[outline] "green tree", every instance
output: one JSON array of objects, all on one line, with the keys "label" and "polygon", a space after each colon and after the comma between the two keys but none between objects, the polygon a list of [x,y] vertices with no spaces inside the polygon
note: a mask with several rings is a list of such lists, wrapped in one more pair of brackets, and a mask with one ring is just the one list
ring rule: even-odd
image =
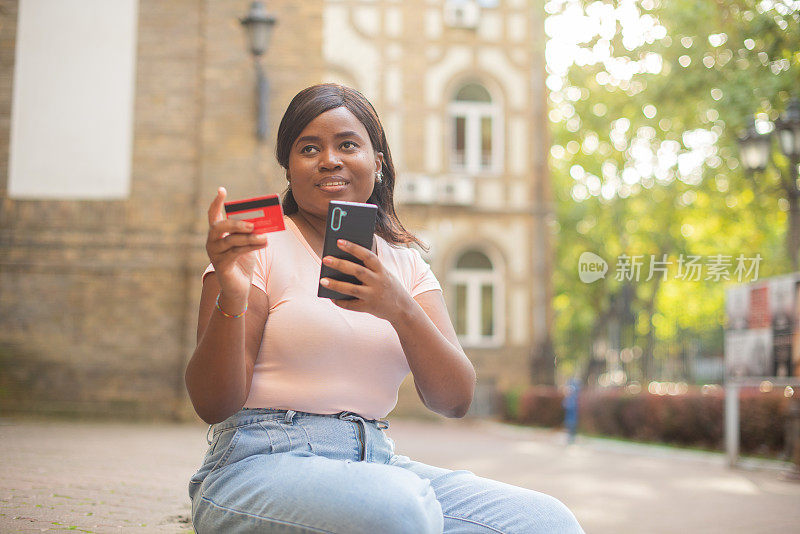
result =
[{"label": "green tree", "polygon": [[[557,215],[555,280],[556,348],[561,373],[570,374],[586,364],[595,342],[606,339],[612,347],[640,347],[623,355],[621,365],[629,379],[655,379],[663,357],[656,349],[687,338],[708,335],[711,351],[721,352],[720,326],[724,316],[724,287],[737,282],[734,269],[737,256],[760,257],[758,278],[791,270],[784,246],[788,205],[778,172],[773,169],[755,179],[744,174],[738,159],[737,137],[755,111],[762,120],[775,120],[800,84],[800,40],[798,2],[737,0],[602,1],[554,0],[547,3],[550,115],[553,131],[551,162]],[[578,259],[583,251],[596,252],[610,264],[606,279],[585,285],[577,276]],[[699,256],[703,268],[699,282],[676,278],[680,256]],[[638,280],[615,277],[617,258],[642,256],[643,266]],[[708,263],[715,255],[730,256],[729,280],[709,278]],[[649,275],[651,254],[659,261],[667,254],[668,276]],[[777,151],[776,164],[785,165]]]}]

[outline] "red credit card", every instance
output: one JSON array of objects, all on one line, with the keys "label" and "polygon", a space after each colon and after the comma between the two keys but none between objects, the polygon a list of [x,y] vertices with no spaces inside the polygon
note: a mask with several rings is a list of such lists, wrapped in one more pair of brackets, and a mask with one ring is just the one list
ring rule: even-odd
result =
[{"label": "red credit card", "polygon": [[228,219],[237,220],[243,220],[254,224],[254,228],[253,233],[257,234],[285,230],[282,207],[281,207],[278,195],[270,195],[266,196],[228,202],[224,203],[225,211]]}]

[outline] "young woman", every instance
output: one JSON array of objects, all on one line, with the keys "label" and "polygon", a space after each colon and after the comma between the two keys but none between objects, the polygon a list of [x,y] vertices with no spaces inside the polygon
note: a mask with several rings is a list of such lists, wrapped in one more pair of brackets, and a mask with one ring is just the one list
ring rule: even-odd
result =
[{"label": "young woman", "polygon": [[[358,91],[339,85],[322,83],[299,92],[291,102],[278,128],[277,159],[286,172],[288,188],[283,200],[287,231],[254,236],[248,223],[223,218],[224,188],[220,188],[209,210],[209,229],[206,247],[211,262],[204,275],[198,323],[198,344],[184,376],[195,411],[209,426],[209,447],[202,465],[189,482],[194,527],[198,533],[270,532],[379,533],[532,533],[583,532],[572,514],[561,502],[546,494],[479,477],[466,470],[453,471],[420,463],[394,453],[394,443],[384,432],[386,415],[395,407],[399,384],[411,371],[420,397],[427,408],[448,417],[464,417],[472,400],[476,375],[454,332],[438,282],[417,251],[404,245],[418,240],[399,223],[393,204],[395,172],[383,129],[373,107]],[[322,255],[327,208],[331,200],[366,202],[379,206],[373,250],[342,241],[338,246],[364,262],[364,266]],[[334,300],[316,297],[321,262],[361,280],[362,286],[323,279],[331,289],[354,296],[356,300]]]}]

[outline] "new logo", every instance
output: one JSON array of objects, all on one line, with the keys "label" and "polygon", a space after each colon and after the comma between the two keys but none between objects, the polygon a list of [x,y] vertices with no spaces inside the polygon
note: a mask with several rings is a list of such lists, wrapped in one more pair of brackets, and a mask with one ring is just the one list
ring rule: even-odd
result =
[{"label": "new logo", "polygon": [[604,278],[608,270],[608,264],[603,258],[589,251],[582,253],[579,259],[578,268],[578,272],[580,280],[585,283],[591,283],[601,278]]}]

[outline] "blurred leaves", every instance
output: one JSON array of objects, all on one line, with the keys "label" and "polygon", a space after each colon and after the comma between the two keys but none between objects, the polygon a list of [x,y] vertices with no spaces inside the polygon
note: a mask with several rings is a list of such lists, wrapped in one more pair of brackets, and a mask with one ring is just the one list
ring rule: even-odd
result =
[{"label": "blurred leaves", "polygon": [[[760,257],[759,278],[790,271],[784,243],[787,219],[778,169],[785,169],[786,161],[775,149],[776,165],[756,177],[746,176],[738,160],[738,136],[753,115],[774,121],[800,86],[800,2],[737,0],[620,0],[616,1],[552,0],[546,4],[549,31],[548,58],[552,136],[551,167],[558,224],[555,228],[557,267],[555,271],[556,351],[567,374],[586,363],[593,341],[607,337],[610,321],[625,320],[629,327],[620,345],[645,347],[709,327],[719,327],[723,319],[725,285],[737,282],[730,268],[731,280],[707,280],[705,267],[700,281],[676,280],[679,255],[699,255],[704,263],[713,255]],[[618,304],[625,280],[614,280],[618,256],[642,256],[643,266],[639,279],[626,282],[634,287],[628,305],[629,317],[620,317]],[[592,251],[609,262],[607,278],[587,285],[577,277],[578,258],[583,251]],[[648,280],[651,255],[660,261],[665,253],[672,262],[665,280],[656,273]],[[667,327],[652,329],[654,315]],[[575,35],[564,35],[571,22],[575,21]]]}]

